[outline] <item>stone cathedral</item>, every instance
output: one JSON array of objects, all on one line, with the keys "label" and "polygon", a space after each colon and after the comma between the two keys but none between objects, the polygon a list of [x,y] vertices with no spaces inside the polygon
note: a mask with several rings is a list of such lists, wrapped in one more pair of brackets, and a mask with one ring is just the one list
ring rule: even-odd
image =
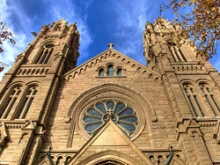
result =
[{"label": "stone cathedral", "polygon": [[109,48],[80,66],[76,66],[79,55],[79,35],[76,24],[69,25],[63,19],[50,25],[44,26],[38,34],[34,33],[35,39],[27,47],[24,52],[18,55],[12,67],[5,75],[0,85],[0,165],[220,165],[220,75],[209,62],[196,54],[196,48],[190,40],[178,37],[181,26],[172,24],[163,18],[159,18],[154,24],[147,22],[143,35],[144,56],[147,62],[146,67],[114,49],[111,42]]}]

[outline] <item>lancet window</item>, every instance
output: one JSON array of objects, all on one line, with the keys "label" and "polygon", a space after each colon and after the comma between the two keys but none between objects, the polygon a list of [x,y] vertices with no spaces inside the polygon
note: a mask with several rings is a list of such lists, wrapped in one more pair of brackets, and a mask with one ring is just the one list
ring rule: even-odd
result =
[{"label": "lancet window", "polygon": [[27,91],[25,94],[25,96],[21,102],[20,109],[20,110],[17,114],[15,118],[21,119],[25,119],[27,115],[27,113],[28,113],[33,102],[37,92],[37,86],[31,86]]},{"label": "lancet window", "polygon": [[201,86],[200,87],[208,103],[212,110],[216,117],[217,116],[218,116],[220,112],[220,108],[218,104],[218,102],[214,96],[214,95],[211,89],[207,84],[203,83],[199,85]]},{"label": "lancet window", "polygon": [[181,50],[175,43],[171,42],[170,43],[169,41],[168,46],[173,57],[175,62],[186,62],[186,60]]},{"label": "lancet window", "polygon": [[53,44],[49,44],[47,45],[43,48],[40,49],[42,50],[40,50],[38,55],[36,56],[38,56],[35,63],[40,64],[44,64],[48,63],[49,60],[54,48],[53,49],[54,45]]},{"label": "lancet window", "polygon": [[0,118],[5,119],[7,118],[12,108],[13,108],[16,101],[20,95],[21,91],[21,86],[19,86],[15,87],[11,92],[10,90],[10,93],[5,102],[3,103],[3,107],[1,109],[0,114]]},{"label": "lancet window", "polygon": [[107,76],[114,76],[114,69],[113,65],[108,65],[107,70]]},{"label": "lancet window", "polygon": [[192,109],[194,114],[195,114],[196,117],[204,117],[205,115],[202,109],[202,107],[197,94],[194,88],[191,84],[188,83],[183,85],[185,93],[186,93],[187,97]]}]

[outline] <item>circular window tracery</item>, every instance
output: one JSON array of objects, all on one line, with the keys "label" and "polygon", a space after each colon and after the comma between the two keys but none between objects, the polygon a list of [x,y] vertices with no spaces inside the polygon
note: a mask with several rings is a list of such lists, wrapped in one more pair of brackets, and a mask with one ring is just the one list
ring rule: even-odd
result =
[{"label": "circular window tracery", "polygon": [[139,121],[136,113],[135,110],[125,103],[113,100],[106,100],[104,101],[100,101],[90,106],[83,115],[82,122],[84,128],[87,134],[91,136],[93,133],[97,131],[100,127],[111,119],[127,136],[131,136],[136,130]]}]

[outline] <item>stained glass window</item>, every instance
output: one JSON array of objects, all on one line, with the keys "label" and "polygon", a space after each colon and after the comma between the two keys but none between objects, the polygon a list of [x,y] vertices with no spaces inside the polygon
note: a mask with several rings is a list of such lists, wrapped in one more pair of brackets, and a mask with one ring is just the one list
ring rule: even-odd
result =
[{"label": "stained glass window", "polygon": [[136,113],[134,109],[125,103],[119,101],[113,100],[104,100],[106,101],[101,101],[96,103],[86,110],[86,111],[83,116],[83,121],[82,119],[83,126],[88,135],[90,135],[90,136],[95,132],[104,124],[110,120],[112,120],[127,136],[131,136],[135,131],[137,127],[138,123],[138,118]]},{"label": "stained glass window", "polygon": [[107,76],[114,76],[114,70],[113,65],[109,65],[108,68],[107,72]]}]

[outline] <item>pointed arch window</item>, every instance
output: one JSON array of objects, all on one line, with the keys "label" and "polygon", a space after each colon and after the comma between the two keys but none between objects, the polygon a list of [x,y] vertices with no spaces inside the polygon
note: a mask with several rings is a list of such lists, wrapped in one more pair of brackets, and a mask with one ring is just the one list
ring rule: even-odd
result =
[{"label": "pointed arch window", "polygon": [[18,86],[14,88],[10,93],[8,97],[4,103],[3,104],[2,110],[1,110],[0,114],[0,118],[5,119],[7,118],[16,101],[20,95],[21,91],[21,86]]},{"label": "pointed arch window", "polygon": [[25,95],[24,100],[22,100],[20,110],[16,116],[17,119],[25,119],[27,115],[27,113],[28,113],[33,102],[37,92],[37,86],[31,86],[27,91]]},{"label": "pointed arch window", "polygon": [[186,62],[186,60],[180,48],[173,42],[168,42],[168,46],[173,57],[175,62]]},{"label": "pointed arch window", "polygon": [[211,89],[207,84],[203,83],[199,85],[201,86],[200,87],[208,103],[212,110],[216,117],[217,116],[218,116],[220,112],[220,108],[216,99],[214,96],[214,95]]},{"label": "pointed arch window", "polygon": [[108,65],[107,72],[107,76],[114,76],[114,69],[113,65]]},{"label": "pointed arch window", "polygon": [[185,93],[186,94],[190,104],[192,108],[193,112],[194,113],[196,117],[204,117],[205,115],[201,107],[201,104],[199,100],[196,92],[194,88],[191,84],[188,83],[183,85]]},{"label": "pointed arch window", "polygon": [[49,44],[47,45],[43,48],[41,49],[39,55],[36,55],[39,57],[37,58],[35,63],[40,64],[44,64],[48,63],[49,60],[52,53],[54,49],[53,47],[55,46],[53,44]]}]

